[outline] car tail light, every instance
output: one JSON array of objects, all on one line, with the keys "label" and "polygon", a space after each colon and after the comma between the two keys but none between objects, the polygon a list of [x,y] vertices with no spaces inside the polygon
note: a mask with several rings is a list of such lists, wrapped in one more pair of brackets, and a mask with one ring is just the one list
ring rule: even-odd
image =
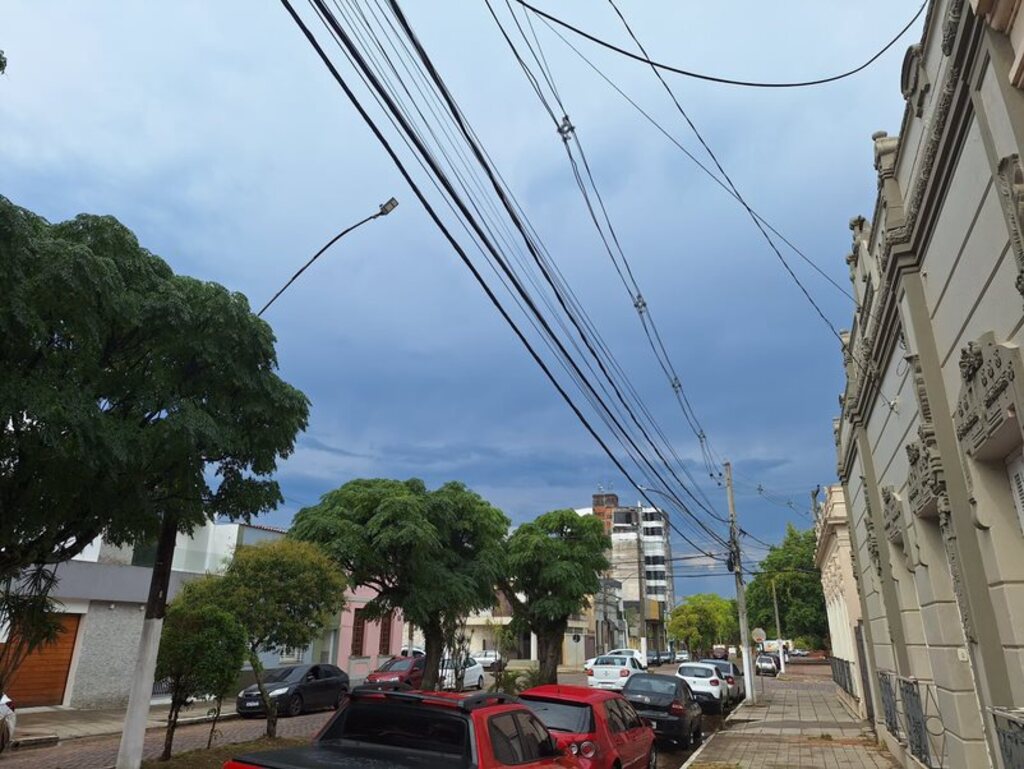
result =
[{"label": "car tail light", "polygon": [[254,765],[250,764],[233,760],[229,760],[223,765],[223,769],[259,769]]},{"label": "car tail light", "polygon": [[717,679],[711,679],[708,683],[712,686],[718,686],[721,682]]},{"label": "car tail light", "polygon": [[735,680],[733,676],[726,676],[726,681],[729,685],[733,685],[735,684]]},{"label": "car tail light", "polygon": [[685,708],[682,703],[677,700],[671,703],[669,707],[669,714],[677,716],[681,716],[685,715]]},{"label": "car tail light", "polygon": [[585,671],[587,676],[593,676],[594,674],[593,670],[590,668],[586,668]]},{"label": "car tail light", "polygon": [[624,668],[620,670],[620,677],[629,677],[630,673],[628,669]]},{"label": "car tail light", "polygon": [[585,740],[579,743],[571,743],[569,746],[570,753],[575,756],[578,755],[584,758],[590,759],[595,757],[598,751],[596,743],[589,740]]}]

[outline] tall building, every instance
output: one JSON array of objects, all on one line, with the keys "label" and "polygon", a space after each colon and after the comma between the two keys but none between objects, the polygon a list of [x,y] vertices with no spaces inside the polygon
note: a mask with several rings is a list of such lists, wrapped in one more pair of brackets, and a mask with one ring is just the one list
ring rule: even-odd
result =
[{"label": "tall building", "polygon": [[858,307],[842,346],[847,381],[834,431],[865,642],[866,681],[878,735],[905,767],[1024,767],[1024,422],[1024,163],[1024,17],[1019,0],[932,0],[921,40],[906,52],[900,86],[906,104],[898,137],[876,132],[872,142],[878,189],[872,216],[852,219],[852,248],[846,259]]},{"label": "tall building", "polygon": [[[591,514],[601,519],[613,544],[608,557],[612,565],[607,576],[621,583],[622,604],[628,612],[646,612],[647,634],[651,648],[665,648],[667,644],[664,629],[665,619],[675,603],[670,532],[665,513],[659,509],[638,504],[632,507],[621,505],[617,494],[601,492],[593,495],[591,507],[578,509],[579,514]],[[637,629],[634,625],[629,631],[634,634]],[[641,592],[645,600],[641,603]]]}]

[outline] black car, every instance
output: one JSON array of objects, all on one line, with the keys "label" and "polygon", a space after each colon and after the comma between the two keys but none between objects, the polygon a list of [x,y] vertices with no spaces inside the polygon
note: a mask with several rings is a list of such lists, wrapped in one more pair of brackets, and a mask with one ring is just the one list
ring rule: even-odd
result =
[{"label": "black car", "polygon": [[[297,665],[266,670],[264,674],[264,685],[279,715],[297,716],[306,711],[339,707],[349,689],[349,676],[335,665],[319,664],[315,665]],[[236,702],[236,712],[243,717],[266,715],[257,685],[253,684],[239,693]]]},{"label": "black car", "polygon": [[685,681],[674,676],[657,674],[638,673],[631,676],[622,691],[622,695],[629,701],[640,716],[651,724],[658,738],[671,740],[683,747],[701,744],[703,736],[702,710]]}]

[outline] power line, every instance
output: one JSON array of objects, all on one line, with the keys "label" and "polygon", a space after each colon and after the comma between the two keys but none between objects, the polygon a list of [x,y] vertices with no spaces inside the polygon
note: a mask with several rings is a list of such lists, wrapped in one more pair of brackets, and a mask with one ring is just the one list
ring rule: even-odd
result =
[{"label": "power line", "polygon": [[859,73],[875,62],[900,40],[923,13],[928,4],[926,0],[906,25],[885,45],[862,64],[839,74],[801,81],[783,82],[770,82],[741,80],[706,74],[680,68],[651,60],[645,51],[641,56],[610,43],[532,5],[524,0],[514,0],[537,15],[605,48],[634,60],[645,63],[653,68],[697,79],[716,83],[746,87],[775,89],[808,87],[835,82]]}]

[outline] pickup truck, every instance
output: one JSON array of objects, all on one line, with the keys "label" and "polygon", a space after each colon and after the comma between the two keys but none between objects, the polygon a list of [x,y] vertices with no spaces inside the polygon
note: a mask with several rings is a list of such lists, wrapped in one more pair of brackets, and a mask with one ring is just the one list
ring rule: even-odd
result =
[{"label": "pickup truck", "polygon": [[357,687],[310,745],[241,755],[224,764],[224,769],[354,769],[361,766],[382,769],[489,769],[513,764],[520,767],[575,769],[582,766],[576,757],[558,750],[557,744],[537,717],[512,695],[483,692],[472,695],[362,687]]}]

